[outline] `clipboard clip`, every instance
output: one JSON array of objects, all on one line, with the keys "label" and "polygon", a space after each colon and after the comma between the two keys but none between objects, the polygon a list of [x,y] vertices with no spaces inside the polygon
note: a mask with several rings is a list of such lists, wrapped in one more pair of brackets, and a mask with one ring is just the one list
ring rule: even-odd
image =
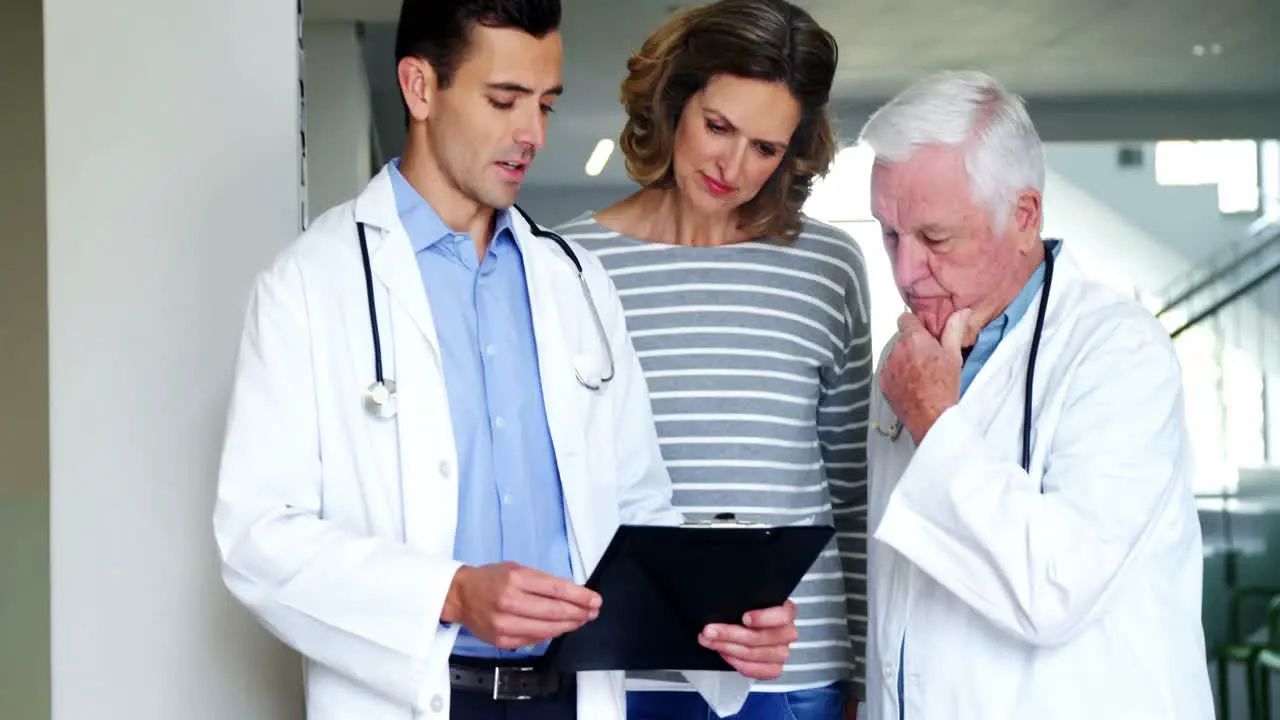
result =
[{"label": "clipboard clip", "polygon": [[729,527],[752,528],[764,528],[769,527],[768,524],[738,519],[733,513],[719,513],[711,519],[705,520],[687,521],[682,523],[682,527],[695,527],[718,528]]}]

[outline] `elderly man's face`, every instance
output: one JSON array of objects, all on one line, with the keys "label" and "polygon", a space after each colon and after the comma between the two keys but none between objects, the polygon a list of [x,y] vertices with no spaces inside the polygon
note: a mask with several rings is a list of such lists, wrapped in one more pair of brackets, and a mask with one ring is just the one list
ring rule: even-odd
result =
[{"label": "elderly man's face", "polygon": [[896,283],[905,302],[934,337],[940,337],[949,316],[960,308],[972,309],[965,345],[972,343],[981,327],[1001,313],[1016,296],[1029,275],[1029,254],[1035,252],[1039,229],[1040,199],[1034,189],[1022,192],[1008,223],[1003,228],[993,229],[989,212],[973,200],[961,152],[942,148],[922,148],[904,163],[874,165],[871,184],[873,214],[882,225],[884,244],[894,269]]}]

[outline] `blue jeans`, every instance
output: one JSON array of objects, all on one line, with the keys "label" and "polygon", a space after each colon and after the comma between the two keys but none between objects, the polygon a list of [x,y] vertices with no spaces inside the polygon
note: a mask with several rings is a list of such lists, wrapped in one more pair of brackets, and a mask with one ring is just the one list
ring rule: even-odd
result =
[{"label": "blue jeans", "polygon": [[[819,688],[784,693],[752,692],[740,712],[721,720],[842,720],[845,698],[839,684]],[[627,694],[627,720],[715,720],[719,718],[697,692],[632,691]]]}]

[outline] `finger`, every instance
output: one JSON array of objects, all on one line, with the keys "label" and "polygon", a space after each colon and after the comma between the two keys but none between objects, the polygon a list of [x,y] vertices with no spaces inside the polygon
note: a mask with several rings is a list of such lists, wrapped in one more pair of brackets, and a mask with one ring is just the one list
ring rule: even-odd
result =
[{"label": "finger", "polygon": [[968,309],[961,309],[951,314],[946,323],[942,334],[941,345],[948,355],[958,360],[961,356],[961,346],[967,332],[967,323],[972,311]]},{"label": "finger", "polygon": [[529,593],[570,603],[588,610],[598,610],[602,602],[599,594],[565,579],[525,567],[513,573],[513,578],[519,588]]},{"label": "finger", "polygon": [[789,656],[789,648],[785,645],[772,645],[764,647],[751,647],[733,643],[715,642],[705,642],[704,646],[719,653],[727,659],[732,659],[742,662],[769,664],[783,664]]},{"label": "finger", "polygon": [[494,619],[493,630],[498,638],[518,643],[514,647],[520,647],[550,639],[576,630],[586,623],[572,621],[550,622],[531,619],[513,615],[501,615]]},{"label": "finger", "polygon": [[778,679],[783,671],[783,664],[759,663],[740,660],[732,657],[721,656],[736,670],[743,675],[756,680],[769,681]]},{"label": "finger", "polygon": [[904,335],[913,330],[922,327],[918,318],[912,312],[905,312],[899,315],[897,323],[899,332]]},{"label": "finger", "polygon": [[566,601],[534,594],[517,588],[513,588],[498,598],[496,605],[500,613],[517,616],[529,619],[550,622],[586,622],[598,616],[598,612]]},{"label": "finger", "polygon": [[759,629],[773,627],[779,627],[791,624],[795,619],[797,611],[796,606],[791,600],[787,600],[783,605],[775,607],[752,611],[745,614],[743,620],[743,626]]},{"label": "finger", "polygon": [[725,642],[747,646],[757,647],[779,645],[785,646],[797,639],[797,633],[794,627],[788,624],[783,626],[759,629],[751,629],[740,626],[722,625],[709,625],[703,632],[701,636],[712,642]]}]

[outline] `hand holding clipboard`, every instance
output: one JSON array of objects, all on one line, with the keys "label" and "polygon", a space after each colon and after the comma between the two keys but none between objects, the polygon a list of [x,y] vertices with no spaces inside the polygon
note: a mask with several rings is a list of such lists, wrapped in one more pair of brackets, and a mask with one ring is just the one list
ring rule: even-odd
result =
[{"label": "hand holding clipboard", "polygon": [[[585,586],[603,597],[598,618],[579,629],[554,639],[544,659],[561,672],[597,670],[737,670],[747,676],[765,680],[780,674],[786,646],[795,639],[795,607],[787,599],[834,534],[834,527],[814,525],[773,527],[720,519],[707,523],[692,523],[681,526],[620,526]],[[737,640],[761,644],[757,649],[745,648]],[[710,630],[719,635],[715,641],[705,637]]]}]

